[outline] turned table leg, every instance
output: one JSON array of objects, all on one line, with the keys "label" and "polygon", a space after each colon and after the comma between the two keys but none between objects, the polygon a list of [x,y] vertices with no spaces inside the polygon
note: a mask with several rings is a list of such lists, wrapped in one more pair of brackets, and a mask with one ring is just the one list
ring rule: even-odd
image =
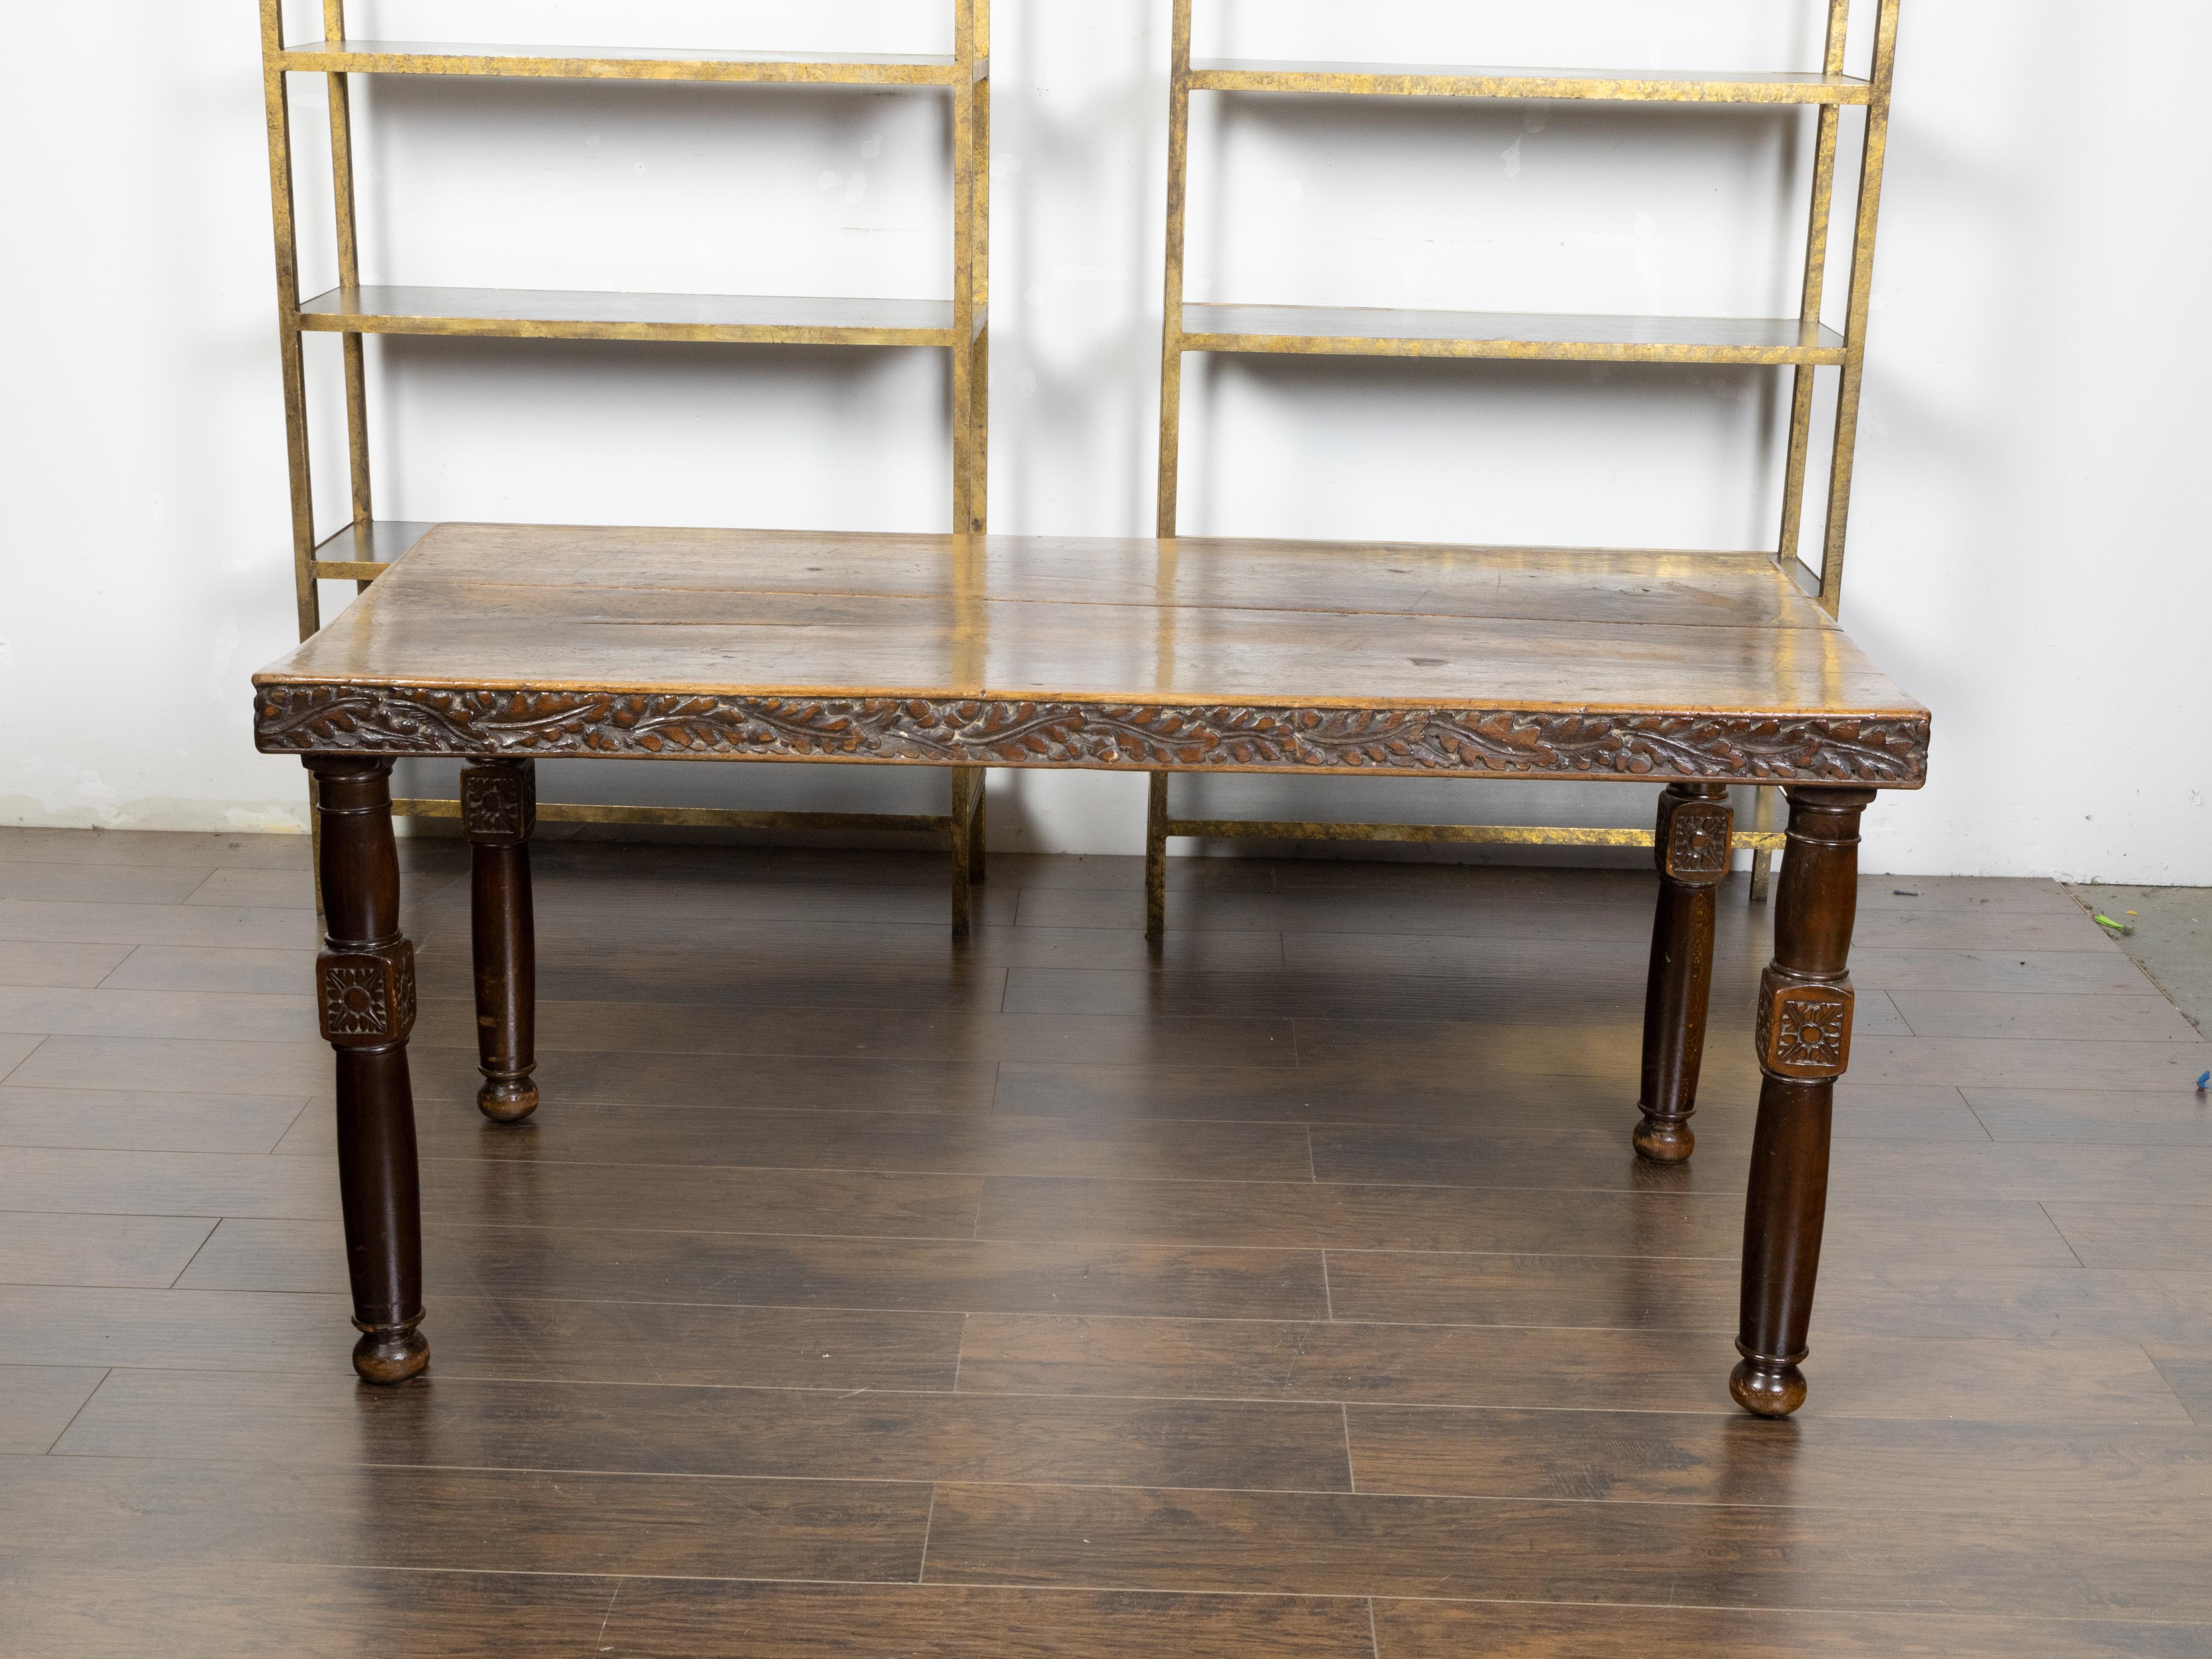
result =
[{"label": "turned table leg", "polygon": [[398,872],[391,820],[390,760],[317,756],[305,762],[319,782],[319,866],[327,936],[316,967],[321,1033],[337,1052],[337,1113],[341,1195],[356,1326],[362,1334],[352,1356],[356,1371],[372,1383],[393,1383],[417,1375],[428,1361],[428,1345],[417,1328],[422,1318],[419,1182],[406,1042],[416,1016],[413,946],[400,934]]},{"label": "turned table leg", "polygon": [[1833,1085],[1848,1063],[1853,995],[1846,968],[1855,914],[1859,820],[1875,792],[1865,788],[1792,787],[1784,859],[1775,902],[1775,953],[1762,977],[1756,1022],[1758,1058],[1764,1075],[1752,1156],[1746,1222],[1738,1350],[1743,1357],[1730,1376],[1730,1391],[1739,1404],[1761,1417],[1786,1417],[1803,1403],[1808,1386],[1799,1364],[1805,1358],[1825,1213]]},{"label": "turned table leg", "polygon": [[534,762],[488,759],[465,767],[461,781],[463,826],[472,846],[471,898],[472,960],[482,1085],[477,1102],[484,1116],[501,1122],[520,1121],[536,1109],[540,1097],[531,1074],[534,1070],[535,964],[533,912],[528,842],[536,822]]},{"label": "turned table leg", "polygon": [[952,936],[957,941],[969,939],[973,927],[973,886],[982,881],[981,810],[985,774],[981,768],[952,768],[951,827]]},{"label": "turned table leg", "polygon": [[1688,1121],[1694,1110],[1709,1004],[1717,886],[1729,872],[1734,816],[1725,786],[1677,782],[1662,791],[1654,850],[1662,877],[1655,915],[1644,1024],[1639,1124],[1632,1139],[1637,1153],[1649,1161],[1674,1164],[1689,1158],[1695,1141]]},{"label": "turned table leg", "polygon": [[1164,932],[1164,910],[1169,811],[1169,774],[1158,771],[1149,773],[1146,848],[1146,940],[1155,948],[1163,943]]}]

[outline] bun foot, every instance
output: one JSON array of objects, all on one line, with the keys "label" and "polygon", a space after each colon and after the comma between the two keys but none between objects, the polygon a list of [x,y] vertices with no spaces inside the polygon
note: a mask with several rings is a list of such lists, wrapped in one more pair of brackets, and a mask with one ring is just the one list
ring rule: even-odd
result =
[{"label": "bun foot", "polygon": [[1690,1158],[1694,1146],[1694,1135],[1686,1119],[1656,1120],[1647,1115],[1642,1119],[1632,1139],[1636,1152],[1642,1159],[1658,1164],[1676,1164]]},{"label": "bun foot", "polygon": [[490,1121],[503,1123],[519,1122],[531,1115],[539,1104],[539,1093],[536,1084],[526,1077],[486,1082],[477,1096],[478,1109]]},{"label": "bun foot", "polygon": [[356,1346],[352,1359],[356,1371],[368,1382],[380,1385],[396,1384],[414,1377],[426,1368],[429,1356],[428,1343],[418,1330],[411,1328],[403,1330],[372,1330],[364,1334]]},{"label": "bun foot", "polygon": [[1729,1381],[1730,1392],[1735,1401],[1750,1413],[1769,1419],[1785,1419],[1802,1406],[1808,1392],[1806,1379],[1796,1364],[1747,1358],[1734,1368]]}]

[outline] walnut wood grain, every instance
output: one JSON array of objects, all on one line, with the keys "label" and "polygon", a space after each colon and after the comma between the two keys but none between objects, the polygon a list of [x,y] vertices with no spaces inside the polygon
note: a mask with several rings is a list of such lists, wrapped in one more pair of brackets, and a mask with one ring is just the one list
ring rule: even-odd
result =
[{"label": "walnut wood grain", "polygon": [[[1804,781],[1913,787],[1924,777],[1928,720],[1775,571],[1731,561],[1704,618],[1684,619],[1679,557],[1645,555],[1650,579],[1637,582],[1632,556],[1466,549],[1401,567],[1392,547],[1337,557],[1334,602],[1273,600],[1255,567],[1299,564],[1296,547],[1057,542],[439,526],[329,629],[255,678],[258,741],[275,752],[868,761],[940,765],[1350,771],[1488,776]],[[1088,586],[1054,580],[1085,557],[1115,568]]]}]

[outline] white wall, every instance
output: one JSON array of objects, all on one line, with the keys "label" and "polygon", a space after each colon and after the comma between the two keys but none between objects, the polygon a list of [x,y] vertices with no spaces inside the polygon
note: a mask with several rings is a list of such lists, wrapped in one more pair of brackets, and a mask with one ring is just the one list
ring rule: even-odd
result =
[{"label": "white wall", "polygon": [[[1931,787],[1869,815],[1876,867],[2212,883],[2212,750],[2204,732],[2211,589],[2195,506],[2209,343],[2197,321],[2209,256],[2191,67],[2212,45],[2201,8],[1906,0],[1844,614],[1856,638],[1937,714]],[[9,330],[0,431],[0,822],[206,828],[296,823],[298,768],[251,752],[245,676],[289,643],[292,620],[256,29],[252,0],[140,0],[104,12],[102,81],[20,70],[0,108],[7,170],[0,309]],[[1794,307],[1808,116],[1753,109],[1227,100],[1200,94],[1193,137],[1192,297],[1511,308],[1780,313]],[[363,80],[356,94],[368,281],[934,295],[950,291],[943,100],[855,91]],[[1778,507],[1778,375],[1667,368],[1194,360],[1186,390],[1185,532],[1741,548],[1768,545]],[[944,368],[932,354],[372,340],[380,511],[391,516],[929,529],[946,519]],[[1141,533],[1151,526],[1168,0],[996,0],[994,526],[1005,532]],[[1413,60],[1770,67],[1818,59],[1818,1],[1201,0],[1200,51]],[[913,0],[353,0],[356,35],[945,50],[950,8]],[[1220,811],[1643,822],[1650,793],[1299,779],[1206,781],[1187,799]],[[568,768],[548,793],[910,810],[939,793],[935,775],[844,769]],[[1143,786],[1134,778],[997,775],[996,844],[1127,852],[1139,844]],[[310,290],[331,280],[319,84],[294,82]],[[343,512],[333,340],[310,340],[324,524]],[[15,7],[9,33],[17,64],[64,62],[86,26],[65,9]]]}]

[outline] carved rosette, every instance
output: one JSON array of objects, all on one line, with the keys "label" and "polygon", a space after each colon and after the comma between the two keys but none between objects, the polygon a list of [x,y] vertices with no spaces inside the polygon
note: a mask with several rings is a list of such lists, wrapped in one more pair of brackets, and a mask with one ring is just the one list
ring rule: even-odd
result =
[{"label": "carved rosette", "polygon": [[1924,717],[1869,720],[1791,714],[1607,714],[1571,710],[1302,708],[1277,706],[1198,706],[983,699],[784,697],[289,684],[258,688],[255,708],[257,743],[266,752],[528,758],[538,756],[904,762],[947,765],[1270,770],[1334,769],[1389,774],[1762,781],[1916,786],[1923,780],[1929,724]]},{"label": "carved rosette", "polygon": [[472,842],[490,847],[513,847],[526,842],[535,829],[536,807],[534,764],[529,762],[495,761],[465,768],[461,774],[461,811],[465,833]]},{"label": "carved rosette", "polygon": [[1723,880],[1729,870],[1732,848],[1733,808],[1726,800],[1679,795],[1671,788],[1662,793],[1654,846],[1660,868],[1669,879],[1684,885],[1711,885]]},{"label": "carved rosette", "polygon": [[1792,977],[1770,965],[1763,973],[1756,1019],[1756,1047],[1761,1068],[1767,1075],[1785,1081],[1814,1081],[1838,1078],[1847,1070],[1854,994],[1847,975],[1834,980],[1808,981]]},{"label": "carved rosette", "polygon": [[417,1017],[413,944],[403,939],[392,944],[348,950],[325,950],[318,958],[319,1011],[323,1037],[335,1046],[375,1048],[406,1041]]}]

